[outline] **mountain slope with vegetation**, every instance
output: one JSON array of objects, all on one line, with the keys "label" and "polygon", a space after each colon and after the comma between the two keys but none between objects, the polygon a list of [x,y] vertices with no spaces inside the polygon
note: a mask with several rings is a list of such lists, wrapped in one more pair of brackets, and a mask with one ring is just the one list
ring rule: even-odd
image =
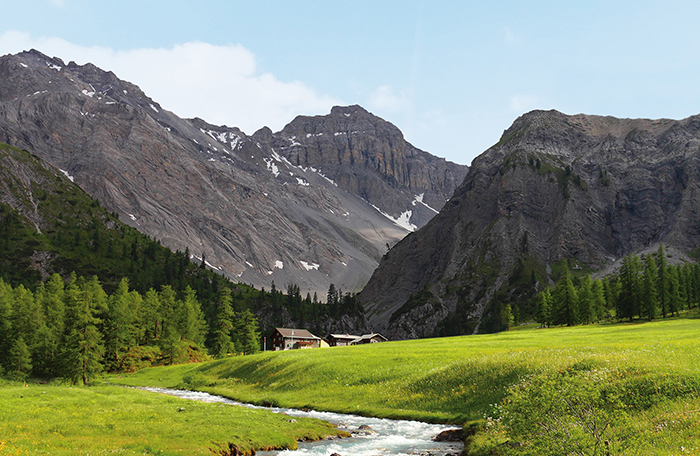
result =
[{"label": "mountain slope with vegetation", "polygon": [[374,329],[399,339],[503,330],[502,312],[510,305],[513,313],[527,319],[534,315],[536,294],[560,279],[564,264],[577,276],[613,268],[625,255],[654,251],[662,242],[678,261],[694,261],[700,241],[696,209],[700,203],[696,189],[700,184],[700,115],[679,121],[669,120],[623,119],[582,115],[568,116],[555,111],[535,111],[519,117],[494,146],[475,159],[464,182],[437,216],[421,229],[407,236],[386,254],[368,284],[359,296]]},{"label": "mountain slope with vegetation", "polygon": [[333,109],[330,115],[297,119],[281,132],[273,133],[266,127],[249,136],[234,127],[212,125],[201,119],[183,119],[163,108],[134,85],[90,64],[78,65],[32,51],[0,57],[0,141],[26,149],[72,176],[77,184],[119,218],[172,249],[189,252],[196,259],[230,278],[259,287],[298,285],[303,293],[326,293],[331,283],[346,291],[360,291],[386,250],[411,230],[421,226],[440,209],[466,174],[467,167],[445,161],[410,146],[396,127],[357,106]]},{"label": "mountain slope with vegetation", "polygon": [[362,313],[353,295],[336,290],[329,295],[328,305],[314,297],[302,297],[298,287],[290,285],[287,296],[274,288],[269,291],[257,290],[247,285],[234,283],[190,260],[187,252],[173,252],[119,221],[117,215],[108,212],[63,174],[32,154],[0,143],[0,343],[0,366],[10,377],[65,377],[74,382],[88,382],[102,371],[131,371],[145,366],[207,359],[207,352],[219,358],[232,353],[254,353],[261,349],[260,330],[267,332],[286,323],[300,323],[323,333],[346,324],[363,326]]}]

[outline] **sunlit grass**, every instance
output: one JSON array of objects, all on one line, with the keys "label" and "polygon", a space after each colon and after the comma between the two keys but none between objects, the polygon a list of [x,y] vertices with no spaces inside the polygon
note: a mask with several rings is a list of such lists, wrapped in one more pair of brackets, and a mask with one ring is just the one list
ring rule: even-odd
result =
[{"label": "sunlit grass", "polygon": [[202,455],[212,454],[211,449],[228,448],[229,441],[244,451],[265,448],[295,448],[297,440],[316,439],[337,433],[329,424],[317,420],[297,418],[290,424],[288,416],[231,405],[202,403],[134,389],[114,386],[100,386],[84,388],[30,384],[29,386],[6,386],[0,388],[0,455],[33,455],[37,454],[58,455],[117,454]]},{"label": "sunlit grass", "polygon": [[395,342],[361,346],[269,353],[227,359],[203,364],[151,369],[114,381],[131,385],[186,386],[223,395],[242,401],[291,407],[304,407],[385,417],[396,417],[461,423],[482,418],[489,405],[502,400],[507,388],[524,376],[561,369],[582,360],[593,360],[601,365],[619,368],[634,367],[647,371],[700,375],[700,319],[687,318],[638,324],[592,325],[568,328],[534,329],[496,334]]}]

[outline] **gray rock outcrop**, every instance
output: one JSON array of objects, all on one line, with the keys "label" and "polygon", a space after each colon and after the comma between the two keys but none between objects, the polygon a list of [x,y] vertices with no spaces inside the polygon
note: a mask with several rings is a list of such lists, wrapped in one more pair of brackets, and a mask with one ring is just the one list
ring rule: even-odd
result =
[{"label": "gray rock outcrop", "polygon": [[[397,128],[358,107],[335,108],[329,116],[298,118],[278,134],[264,128],[250,136],[233,127],[211,125],[200,119],[183,119],[164,109],[134,85],[92,65],[68,64],[34,50],[0,58],[0,141],[31,151],[61,170],[110,211],[118,213],[123,220],[172,249],[191,252],[193,261],[202,261],[232,279],[270,289],[273,281],[280,290],[295,282],[304,294],[317,292],[322,300],[331,282],[345,291],[357,291],[365,284],[383,254],[414,227],[423,226],[447,200],[466,173],[467,167],[449,163],[416,149],[406,142]],[[347,154],[362,158],[357,162],[344,160]],[[391,166],[369,166],[388,160]],[[344,134],[353,140],[341,142]]]},{"label": "gray rock outcrop", "polygon": [[519,118],[504,133],[499,142],[473,161],[467,177],[438,215],[418,231],[407,236],[386,254],[360,297],[374,330],[394,338],[410,338],[467,333],[498,329],[495,323],[498,305],[507,302],[526,307],[533,294],[552,281],[552,267],[566,259],[574,269],[601,270],[626,254],[653,249],[661,243],[688,255],[700,246],[700,115],[679,121],[632,119],[579,115],[570,116],[554,111],[534,111]]}]

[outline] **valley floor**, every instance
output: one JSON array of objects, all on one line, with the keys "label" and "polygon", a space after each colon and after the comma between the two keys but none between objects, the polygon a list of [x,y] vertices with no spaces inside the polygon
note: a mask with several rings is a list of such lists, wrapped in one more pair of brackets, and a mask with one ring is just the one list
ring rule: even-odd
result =
[{"label": "valley floor", "polygon": [[[203,363],[146,369],[135,374],[104,379],[121,385],[189,388],[218,394],[244,402],[295,408],[309,408],[362,415],[461,424],[477,433],[469,438],[467,452],[489,455],[495,448],[502,454],[598,454],[613,445],[616,454],[700,454],[700,320],[697,313],[662,321],[519,330],[499,334],[405,341],[361,346],[264,353]],[[21,454],[33,448],[48,454],[82,454],[49,450],[53,446],[83,448],[87,441],[104,440],[105,448],[131,448],[141,453],[164,448],[163,454],[203,454],[172,449],[180,441],[207,451],[212,442],[232,442],[246,449],[255,441],[275,446],[284,440],[274,438],[283,431],[293,439],[334,433],[315,424],[300,434],[272,414],[243,420],[256,426],[227,419],[241,414],[209,404],[183,405],[171,398],[152,398],[137,390],[108,386],[73,389],[35,385],[27,388],[14,386],[0,388],[0,454]],[[576,449],[576,442],[582,442],[586,448]],[[196,440],[188,431],[197,430]]]}]

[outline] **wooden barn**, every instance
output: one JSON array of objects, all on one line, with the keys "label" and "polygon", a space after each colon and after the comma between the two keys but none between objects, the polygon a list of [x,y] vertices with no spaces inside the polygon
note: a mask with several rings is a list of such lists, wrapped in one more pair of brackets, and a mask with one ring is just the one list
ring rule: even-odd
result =
[{"label": "wooden barn", "polygon": [[312,334],[307,330],[303,329],[275,328],[270,335],[267,342],[270,350],[284,350],[308,348],[317,348],[321,347],[322,339]]},{"label": "wooden barn", "polygon": [[328,335],[327,339],[330,346],[343,346],[356,345],[370,343],[387,342],[386,338],[380,334],[376,333],[371,333],[360,336],[347,334],[332,334]]}]

